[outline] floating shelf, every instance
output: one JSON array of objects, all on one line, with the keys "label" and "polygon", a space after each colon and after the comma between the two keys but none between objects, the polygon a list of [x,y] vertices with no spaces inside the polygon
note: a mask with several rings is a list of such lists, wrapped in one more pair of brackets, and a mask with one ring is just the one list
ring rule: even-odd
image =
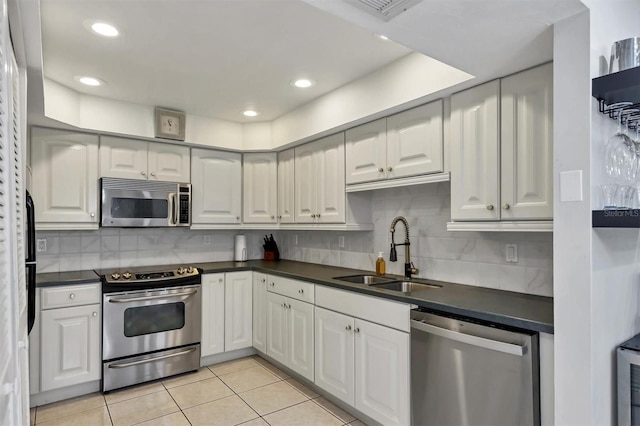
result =
[{"label": "floating shelf", "polygon": [[640,66],[628,69],[592,79],[592,96],[599,101],[601,112],[603,111],[605,106],[621,102],[632,102],[635,109],[640,103]]},{"label": "floating shelf", "polygon": [[602,228],[604,227],[609,228],[640,228],[640,209],[628,209],[624,210],[592,210],[592,227],[597,228],[595,227]]}]

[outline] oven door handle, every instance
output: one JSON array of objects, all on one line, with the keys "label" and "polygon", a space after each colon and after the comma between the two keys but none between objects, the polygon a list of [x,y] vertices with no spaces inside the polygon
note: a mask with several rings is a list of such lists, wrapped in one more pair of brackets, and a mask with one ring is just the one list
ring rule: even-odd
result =
[{"label": "oven door handle", "polygon": [[142,360],[125,363],[117,364],[109,364],[108,368],[116,369],[125,368],[137,365],[144,364],[175,357],[187,354],[192,352],[196,350],[196,346],[183,351],[179,352],[156,357]]},{"label": "oven door handle", "polygon": [[194,289],[184,292],[171,294],[161,295],[145,296],[141,297],[123,298],[109,298],[108,301],[110,303],[125,303],[142,301],[146,301],[160,299],[179,297],[189,297],[194,294],[197,293],[198,289]]}]

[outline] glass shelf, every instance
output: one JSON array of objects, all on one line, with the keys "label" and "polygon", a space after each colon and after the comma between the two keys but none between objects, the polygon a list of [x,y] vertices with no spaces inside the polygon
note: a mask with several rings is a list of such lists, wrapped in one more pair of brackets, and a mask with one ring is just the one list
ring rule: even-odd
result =
[{"label": "glass shelf", "polygon": [[592,228],[640,228],[640,209],[628,209],[624,210],[592,210]]}]

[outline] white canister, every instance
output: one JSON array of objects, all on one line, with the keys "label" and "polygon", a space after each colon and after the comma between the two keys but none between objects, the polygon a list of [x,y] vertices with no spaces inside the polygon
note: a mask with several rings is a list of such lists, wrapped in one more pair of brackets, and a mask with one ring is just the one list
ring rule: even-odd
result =
[{"label": "white canister", "polygon": [[246,238],[244,234],[240,234],[235,236],[235,244],[234,261],[247,261],[247,251]]}]

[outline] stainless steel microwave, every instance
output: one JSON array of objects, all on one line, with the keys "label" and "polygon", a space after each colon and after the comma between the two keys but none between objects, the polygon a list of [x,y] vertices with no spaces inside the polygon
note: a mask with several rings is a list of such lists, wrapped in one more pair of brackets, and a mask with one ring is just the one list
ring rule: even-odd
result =
[{"label": "stainless steel microwave", "polygon": [[106,227],[166,227],[191,226],[191,185],[187,183],[182,183],[111,178],[101,178],[101,226]]}]

